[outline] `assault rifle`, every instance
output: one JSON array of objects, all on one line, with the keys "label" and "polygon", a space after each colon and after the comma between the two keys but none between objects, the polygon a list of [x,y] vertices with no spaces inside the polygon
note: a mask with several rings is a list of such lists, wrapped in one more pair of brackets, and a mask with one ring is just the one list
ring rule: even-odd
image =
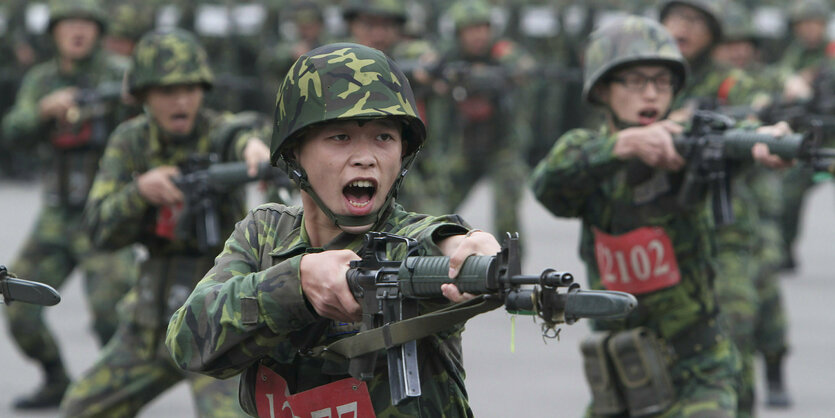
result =
[{"label": "assault rifle", "polygon": [[20,279],[9,273],[4,265],[0,265],[0,293],[3,297],[3,303],[9,305],[13,301],[17,301],[44,306],[53,306],[60,302],[61,298],[59,293],[55,289],[48,285],[36,282]]},{"label": "assault rifle", "polygon": [[200,250],[205,251],[220,244],[220,218],[217,209],[226,195],[237,190],[242,186],[253,181],[266,180],[274,182],[281,187],[288,188],[292,186],[288,177],[283,171],[265,162],[260,165],[257,174],[253,177],[248,176],[246,162],[217,163],[214,157],[191,157],[180,168],[181,175],[173,179],[174,184],[184,193],[185,208],[177,227],[177,236],[196,236]]},{"label": "assault rifle", "polygon": [[822,136],[818,128],[804,134],[791,134],[780,137],[734,128],[736,123],[734,119],[718,113],[705,111],[697,111],[692,120],[692,126],[688,132],[674,140],[676,149],[687,161],[683,181],[677,197],[678,204],[684,207],[689,207],[701,201],[708,189],[711,191],[714,217],[717,225],[724,225],[734,222],[734,217],[730,201],[732,166],[732,161],[748,161],[752,160],[751,149],[757,143],[767,144],[770,152],[786,160],[796,159],[808,164],[818,171],[835,172],[835,149],[823,148],[819,146]]},{"label": "assault rifle", "polygon": [[[416,340],[447,329],[476,315],[503,306],[510,312],[539,316],[543,321],[543,336],[556,336],[556,326],[562,323],[571,324],[581,318],[622,318],[638,305],[635,297],[625,292],[580,290],[571,273],[548,269],[537,275],[522,275],[518,236],[508,236],[499,253],[493,256],[471,256],[466,259],[457,278],[448,279],[449,257],[414,255],[418,243],[410,238],[373,231],[365,236],[360,260],[352,261],[347,276],[349,287],[363,309],[361,332],[354,336],[335,342],[324,349],[350,359],[349,373],[359,380],[372,380],[374,373],[377,351],[386,347],[392,404],[396,405],[408,397],[421,395]],[[428,314],[418,315],[419,299],[443,299],[440,287],[445,283],[455,284],[461,292],[468,292],[478,297]],[[387,260],[386,251],[400,244],[407,246],[407,257],[402,261]],[[523,285],[536,285],[530,289]]]}]

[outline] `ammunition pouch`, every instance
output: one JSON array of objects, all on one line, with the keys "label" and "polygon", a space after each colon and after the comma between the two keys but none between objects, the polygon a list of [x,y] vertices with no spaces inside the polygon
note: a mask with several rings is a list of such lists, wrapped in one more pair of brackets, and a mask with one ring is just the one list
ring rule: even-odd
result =
[{"label": "ammunition pouch", "polygon": [[607,343],[607,352],[611,357],[629,412],[629,416],[640,416],[658,413],[666,410],[675,402],[676,394],[668,368],[668,361],[670,357],[665,343],[657,337],[653,331],[647,328],[641,327],[616,333],[611,336]]},{"label": "ammunition pouch", "polygon": [[676,394],[668,368],[670,356],[667,350],[667,345],[648,328],[637,328],[614,333],[602,332],[596,333],[586,339],[581,345],[586,377],[592,392],[591,412],[595,415],[616,415],[628,411],[628,416],[637,417],[663,412],[672,406],[676,399]]},{"label": "ammunition pouch", "polygon": [[598,332],[590,336],[580,344],[583,357],[585,375],[592,392],[592,401],[591,410],[596,415],[611,415],[618,414],[624,411],[626,406],[623,396],[618,386],[614,369],[606,350],[606,344],[611,334],[607,332]]}]

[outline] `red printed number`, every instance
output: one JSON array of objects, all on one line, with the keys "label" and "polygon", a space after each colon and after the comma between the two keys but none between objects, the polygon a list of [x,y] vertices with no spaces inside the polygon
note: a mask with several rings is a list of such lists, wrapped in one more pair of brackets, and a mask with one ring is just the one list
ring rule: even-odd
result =
[{"label": "red printed number", "polygon": [[258,371],[255,390],[256,404],[259,418],[371,418],[375,417],[366,383],[353,378],[344,379],[295,394],[291,395],[286,382],[282,377],[261,364]]},{"label": "red printed number", "polygon": [[595,254],[602,285],[609,290],[615,290],[638,294],[646,293],[672,286],[680,282],[680,274],[670,239],[661,227],[644,227],[616,236],[607,234],[595,229]]}]

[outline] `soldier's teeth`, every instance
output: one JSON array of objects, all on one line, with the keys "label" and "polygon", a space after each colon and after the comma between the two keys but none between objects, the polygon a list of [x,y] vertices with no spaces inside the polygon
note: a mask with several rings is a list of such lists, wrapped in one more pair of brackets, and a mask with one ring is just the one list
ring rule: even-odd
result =
[{"label": "soldier's teeth", "polygon": [[349,199],[349,202],[352,206],[357,207],[359,208],[364,207],[371,203],[371,201],[361,202],[363,203],[351,201]]},{"label": "soldier's teeth", "polygon": [[373,185],[371,181],[365,180],[358,180],[350,183],[349,186],[356,187],[369,187],[367,188],[373,187]]}]

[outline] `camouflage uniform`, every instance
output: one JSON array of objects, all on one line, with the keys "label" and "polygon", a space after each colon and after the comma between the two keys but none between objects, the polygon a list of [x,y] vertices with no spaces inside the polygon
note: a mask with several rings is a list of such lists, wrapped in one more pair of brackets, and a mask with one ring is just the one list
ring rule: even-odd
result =
[{"label": "camouflage uniform", "polygon": [[[470,55],[457,43],[442,54],[434,74],[449,85],[449,93],[438,101],[437,112],[433,112],[432,136],[444,139],[442,144],[432,151],[432,157],[421,161],[425,172],[432,174],[427,179],[427,188],[441,199],[439,213],[450,213],[460,206],[480,179],[489,176],[492,184],[493,198],[493,230],[499,235],[509,232],[520,232],[521,226],[517,213],[517,206],[521,200],[524,180],[529,171],[525,161],[531,139],[529,103],[530,93],[526,78],[530,77],[535,65],[534,59],[516,43],[507,39],[493,39],[481,55]],[[490,10],[488,4],[480,1],[458,1],[449,10],[458,30],[470,26],[490,23]]]},{"label": "camouflage uniform", "polygon": [[[716,288],[723,319],[742,355],[742,370],[738,385],[738,416],[752,415],[754,398],[753,365],[753,325],[758,303],[755,279],[759,271],[756,256],[759,222],[756,199],[745,180],[747,173],[755,168],[751,164],[734,166],[732,205],[735,219],[732,224],[715,227],[717,246],[717,265]],[[755,98],[756,86],[755,80],[740,70],[716,64],[710,56],[712,45],[690,63],[693,77],[676,100],[673,107],[678,108],[687,103],[710,109],[715,106],[750,106]],[[724,28],[721,18],[726,3],[722,0],[673,0],[665,3],[660,12],[660,21],[664,21],[666,13],[672,5],[682,4],[704,13],[712,31],[714,45],[722,40]]]},{"label": "camouflage uniform", "polygon": [[[242,416],[236,404],[234,383],[185,373],[178,369],[162,345],[166,321],[213,262],[213,255],[221,248],[211,248],[207,253],[201,253],[193,231],[171,239],[160,235],[157,228],[163,223],[164,209],[152,205],[140,195],[135,176],[160,166],[182,164],[190,157],[214,154],[222,161],[240,160],[248,136],[242,134],[231,139],[218,135],[235,117],[200,108],[192,133],[185,136],[172,137],[146,115],[139,116],[120,125],[113,133],[106,149],[86,207],[86,214],[93,241],[97,247],[118,248],[140,242],[148,249],[149,257],[142,265],[139,278],[120,306],[120,321],[116,336],[105,347],[97,362],[67,393],[62,405],[67,416],[133,416],[152,399],[183,379],[188,379],[193,391],[199,416]],[[150,32],[137,44],[128,81],[132,95],[136,95],[156,86],[191,84],[200,83],[210,88],[213,77],[204,51],[190,34],[181,30],[169,32]],[[244,215],[243,196],[237,193],[228,195],[218,210],[222,235],[231,232],[235,221]]]},{"label": "camouflage uniform", "polygon": [[[784,245],[783,250],[786,255],[784,267],[790,270],[795,268],[794,246],[801,222],[803,204],[807,191],[814,186],[813,175],[813,170],[804,164],[798,164],[785,172],[783,183],[783,213],[781,219],[781,226]],[[802,72],[818,72],[831,56],[835,47],[835,43],[824,41],[814,46],[808,45],[796,38],[790,44],[777,64],[784,77]],[[789,11],[789,20],[790,26],[799,21],[817,19],[825,20],[831,13],[831,8],[827,2],[820,0],[805,0],[794,3]]]},{"label": "camouflage uniform", "polygon": [[[691,208],[682,208],[674,202],[682,174],[648,168],[638,161],[621,161],[612,152],[618,135],[605,127],[598,131],[572,130],[558,140],[548,156],[535,169],[531,179],[532,189],[538,200],[556,216],[582,218],[580,255],[586,264],[589,283],[592,288],[604,288],[596,257],[596,234],[600,232],[617,236],[645,227],[653,227],[664,232],[669,237],[680,274],[680,282],[648,293],[637,294],[639,306],[625,320],[593,322],[595,331],[615,332],[646,327],[658,336],[667,355],[660,367],[669,369],[676,400],[662,411],[656,410],[657,416],[734,416],[737,402],[734,386],[739,364],[735,349],[717,322],[718,306],[715,295],[713,262],[715,250],[709,210],[704,202]],[[680,78],[685,76],[684,62],[671,36],[656,23],[643,18],[629,17],[593,33],[586,51],[586,59],[584,96],[590,101],[591,87],[617,65],[649,61],[669,65]],[[639,181],[633,178],[643,172]]]},{"label": "camouflage uniform", "polygon": [[[322,318],[316,314],[302,292],[299,274],[301,259],[305,253],[336,249],[358,250],[362,243],[362,236],[342,233],[322,248],[313,248],[304,222],[305,214],[301,208],[270,204],[255,209],[237,226],[216,263],[170,322],[166,342],[177,363],[184,368],[221,377],[229,377],[242,372],[240,392],[241,403],[250,414],[255,414],[256,370],[261,365],[268,367],[287,380],[292,394],[348,377],[347,362],[302,355],[300,350],[313,345],[327,344],[355,333],[360,323],[342,323]],[[408,168],[426,136],[425,129],[417,116],[411,90],[402,72],[379,51],[355,44],[341,43],[323,46],[302,56],[287,75],[278,96],[272,148],[273,162],[286,167],[305,191],[315,194],[301,166],[289,152],[304,135],[300,132],[310,125],[324,121],[394,117],[405,121],[403,167]],[[411,416],[446,417],[472,416],[463,382],[460,337],[463,325],[454,325],[448,330],[418,341],[422,395],[392,407],[386,368],[378,368],[368,386],[371,400],[377,417]],[[406,212],[391,199],[401,183],[397,179],[381,209],[358,220],[348,215],[335,215],[322,203],[316,203],[336,225],[373,223],[372,231],[385,231],[416,238],[427,254],[441,254],[435,242],[452,235],[462,234],[467,230],[457,216],[436,217]],[[423,312],[447,305],[428,301],[419,308]],[[387,254],[399,260],[404,255],[400,247]]]},{"label": "camouflage uniform", "polygon": [[[742,179],[751,193],[751,207],[756,208],[757,223],[751,229],[755,234],[753,255],[755,262],[751,263],[754,269],[754,294],[747,298],[756,304],[752,307],[738,301],[722,306],[731,318],[732,329],[736,330],[736,342],[743,353],[744,371],[749,374],[743,377],[748,381],[747,388],[753,390],[754,355],[758,350],[765,358],[768,390],[767,404],[785,406],[789,401],[780,375],[773,372],[775,368],[780,369],[783,355],[788,351],[786,321],[786,316],[782,305],[777,270],[783,261],[781,232],[779,222],[782,213],[783,187],[781,173],[757,166],[745,173]],[[725,12],[725,34],[722,42],[746,41],[756,45],[759,41],[747,12],[742,6],[731,3]],[[782,93],[783,78],[774,67],[753,62],[743,69],[754,78],[758,91],[767,96],[772,97]]]},{"label": "camouflage uniform", "polygon": [[[132,250],[127,248],[115,253],[94,250],[85,231],[80,227],[83,208],[110,130],[119,121],[121,109],[110,99],[108,112],[100,118],[81,119],[75,123],[41,119],[38,106],[42,98],[55,91],[72,86],[91,91],[120,85],[127,63],[94,47],[88,57],[75,62],[71,72],[62,71],[59,66],[60,57],[36,66],[27,73],[22,83],[15,105],[3,120],[3,136],[10,146],[26,148],[41,146],[48,149],[51,168],[45,175],[45,199],[33,229],[12,266],[15,271],[28,279],[60,288],[76,267],[81,267],[94,323],[93,327],[100,344],[106,343],[115,332],[117,323],[112,313],[118,300],[126,293],[136,276],[136,265]],[[16,304],[5,309],[12,335],[26,356],[38,362],[45,369],[47,385],[29,398],[21,398],[16,405],[21,408],[56,406],[68,382],[57,343],[44,321],[42,307],[28,304]],[[52,3],[50,28],[62,19],[77,17],[89,19],[104,28],[103,18],[94,1],[80,0]]]}]

